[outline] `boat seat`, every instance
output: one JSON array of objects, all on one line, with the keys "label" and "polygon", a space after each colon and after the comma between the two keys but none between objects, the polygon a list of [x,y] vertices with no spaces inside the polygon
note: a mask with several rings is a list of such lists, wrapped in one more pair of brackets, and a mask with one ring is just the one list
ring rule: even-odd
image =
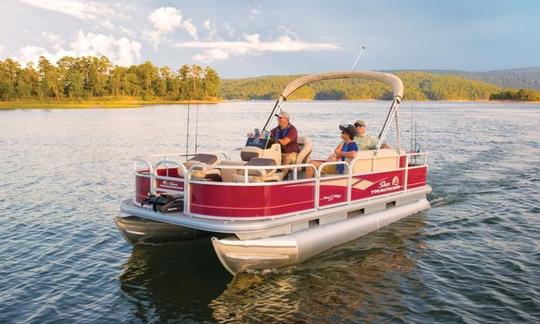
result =
[{"label": "boat seat", "polygon": [[[393,149],[380,149],[378,153],[375,155],[376,150],[364,150],[357,153],[356,161],[353,167],[353,174],[372,172],[376,172],[389,171],[394,170],[399,168],[400,153]],[[347,162],[351,163],[351,160],[347,158]]]},{"label": "boat seat", "polygon": [[[278,172],[274,169],[251,169],[247,171],[248,178],[248,182],[262,182],[279,181],[283,178],[281,177],[282,172]],[[274,159],[268,158],[253,158],[244,166],[275,166],[277,165]],[[245,170],[239,169],[234,176],[234,182],[245,182]]]},{"label": "boat seat", "polygon": [[[191,179],[195,180],[216,181],[221,181],[221,171],[215,167],[219,162],[218,156],[214,154],[202,153],[198,153],[186,162],[184,164],[187,170],[197,164],[202,163],[206,165],[200,166],[194,168],[191,173]],[[179,174],[181,174],[181,170],[179,170]]]},{"label": "boat seat", "polygon": [[246,146],[241,149],[240,154],[242,161],[249,161],[253,158],[261,156],[262,154],[263,149],[253,146]]},{"label": "boat seat", "polygon": [[299,136],[298,139],[298,145],[300,149],[300,151],[297,156],[295,163],[298,164],[302,164],[307,163],[310,159],[312,151],[312,143],[310,138],[303,136]]},{"label": "boat seat", "polygon": [[[221,171],[221,176],[222,182],[235,182],[234,177],[237,173],[237,169],[226,168],[222,168]],[[219,168],[221,166],[242,166],[246,164],[248,162],[243,161],[227,160],[223,160],[219,162],[219,164],[215,167]]]}]

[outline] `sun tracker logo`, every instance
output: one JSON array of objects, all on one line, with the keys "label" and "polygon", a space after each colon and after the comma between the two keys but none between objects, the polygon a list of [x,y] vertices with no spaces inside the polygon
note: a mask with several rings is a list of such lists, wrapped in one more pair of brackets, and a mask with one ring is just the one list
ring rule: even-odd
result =
[{"label": "sun tracker logo", "polygon": [[385,179],[379,182],[379,184],[378,188],[371,190],[371,195],[385,193],[397,190],[400,188],[400,184],[399,186],[400,181],[398,176],[394,176],[390,182]]}]

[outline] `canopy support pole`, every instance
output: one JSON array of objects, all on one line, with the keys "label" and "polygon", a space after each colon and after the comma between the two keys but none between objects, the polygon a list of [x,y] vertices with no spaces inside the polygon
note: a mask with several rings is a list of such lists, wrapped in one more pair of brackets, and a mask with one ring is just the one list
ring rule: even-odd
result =
[{"label": "canopy support pole", "polygon": [[285,100],[282,95],[276,102],[262,130],[263,131],[265,131],[276,110],[279,105]]},{"label": "canopy support pole", "polygon": [[398,150],[401,151],[400,131],[399,124],[399,110],[396,110],[395,114],[396,128],[396,137]]},{"label": "canopy support pole", "polygon": [[397,115],[397,111],[399,104],[400,99],[397,96],[393,101],[390,109],[382,129],[379,135],[375,154],[378,153],[383,142],[386,137],[389,127],[392,122],[395,115]]}]

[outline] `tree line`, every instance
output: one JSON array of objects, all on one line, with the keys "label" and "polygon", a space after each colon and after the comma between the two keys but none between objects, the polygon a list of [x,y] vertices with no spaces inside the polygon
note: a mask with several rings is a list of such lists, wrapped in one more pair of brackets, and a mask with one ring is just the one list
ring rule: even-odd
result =
[{"label": "tree line", "polygon": [[[533,90],[510,90],[488,83],[469,79],[454,75],[442,75],[432,73],[413,71],[394,72],[403,81],[405,88],[404,96],[406,100],[501,100],[501,95],[507,100],[525,100],[530,101],[539,100],[540,92]],[[375,99],[387,100],[392,98],[392,93],[390,87],[380,82],[357,79],[341,79],[337,80],[329,80],[310,84],[293,93],[290,98],[295,99],[335,100],[348,99],[352,100]],[[226,99],[241,99],[245,100],[258,99],[273,99],[277,98],[287,83],[301,75],[290,75],[288,76],[268,76],[255,78],[235,79],[226,79],[222,81],[221,90],[221,96]]]},{"label": "tree line", "polygon": [[524,101],[540,101],[540,92],[528,89],[520,89],[516,90],[506,90],[494,93],[490,96],[490,100],[501,100]]},{"label": "tree line", "polygon": [[220,78],[217,72],[209,67],[203,68],[198,65],[183,65],[177,70],[173,70],[166,66],[159,67],[148,61],[142,64],[127,67],[115,65],[105,56],[66,57],[60,59],[54,64],[44,57],[40,57],[37,66],[32,62],[23,67],[17,61],[8,58],[0,62],[0,101],[18,100],[60,100],[65,99],[82,100],[93,98],[114,97],[136,97],[146,100],[156,98],[170,100],[202,100],[219,98]]}]

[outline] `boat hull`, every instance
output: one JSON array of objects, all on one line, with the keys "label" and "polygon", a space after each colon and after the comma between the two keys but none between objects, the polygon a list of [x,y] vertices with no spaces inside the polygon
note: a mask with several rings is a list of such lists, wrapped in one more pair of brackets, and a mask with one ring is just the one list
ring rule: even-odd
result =
[{"label": "boat hull", "polygon": [[221,239],[213,237],[212,243],[218,257],[226,269],[233,275],[248,270],[257,270],[287,266],[300,263],[322,252],[370,233],[408,216],[429,208],[429,203],[425,197],[415,201],[371,214],[357,216],[344,220],[310,228],[294,233],[272,237],[248,240],[241,240],[232,236]]},{"label": "boat hull", "polygon": [[122,236],[133,246],[137,245],[152,244],[175,241],[182,241],[193,240],[206,237],[209,237],[217,234],[209,232],[187,227],[169,224],[167,223],[139,217],[135,216],[126,216],[124,217],[116,217],[115,222]]}]

